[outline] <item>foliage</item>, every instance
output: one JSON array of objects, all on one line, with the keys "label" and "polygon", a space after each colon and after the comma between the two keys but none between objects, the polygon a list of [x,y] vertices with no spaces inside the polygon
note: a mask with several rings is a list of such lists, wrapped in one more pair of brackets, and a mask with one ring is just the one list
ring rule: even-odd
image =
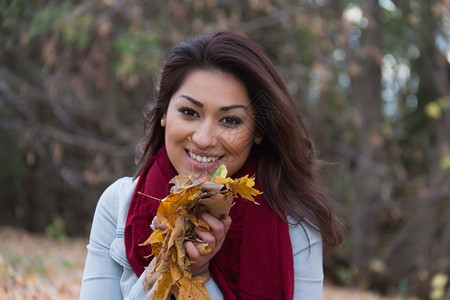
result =
[{"label": "foliage", "polygon": [[200,218],[202,213],[207,212],[219,219],[227,217],[233,203],[233,199],[240,196],[244,199],[257,203],[253,197],[262,194],[254,188],[255,179],[247,176],[237,179],[228,178],[225,165],[221,165],[210,180],[204,178],[194,180],[191,175],[179,174],[169,182],[174,184],[169,195],[161,200],[157,212],[158,221],[167,225],[167,229],[157,228],[144,243],[139,246],[152,245],[152,254],[156,259],[153,270],[147,273],[144,283],[144,287],[151,292],[147,298],[152,299],[169,299],[171,294],[175,295],[177,299],[211,299],[203,282],[204,278],[192,276],[190,269],[191,261],[183,244],[187,241],[191,241],[202,255],[209,253],[211,249],[208,244],[196,234],[195,229],[202,231],[211,231],[209,225]]},{"label": "foliage", "polygon": [[[87,239],[69,238],[63,243],[44,236],[9,227],[0,227],[0,242],[2,246],[0,250],[0,299],[21,299],[25,300],[40,299],[59,299],[74,300],[79,299],[80,291],[80,284],[83,272],[86,254],[86,247]],[[391,297],[381,297],[375,293],[371,293],[333,286],[324,285],[323,300],[345,300],[350,298],[372,300],[393,300],[399,298]],[[415,299],[403,299],[407,300],[417,300]]]},{"label": "foliage", "polygon": [[321,159],[337,163],[325,170],[323,179],[340,204],[338,211],[349,227],[349,239],[326,260],[327,277],[337,282],[374,288],[384,293],[399,291],[416,294],[423,298],[444,299],[448,294],[449,260],[450,239],[449,142],[449,10],[447,1],[349,0],[338,1],[314,0],[179,1],[131,1],[97,0],[89,1],[13,0],[0,2],[0,188],[1,222],[39,231],[57,229],[55,220],[61,220],[66,234],[87,233],[98,196],[117,177],[134,174],[133,156],[136,143],[141,138],[142,110],[153,99],[157,73],[170,47],[187,36],[210,30],[226,29],[246,35],[263,45],[283,75],[313,137]]},{"label": "foliage", "polygon": [[38,234],[31,234],[25,231],[8,227],[0,227],[0,276],[0,299],[79,299],[80,285],[86,254],[86,248],[87,238],[70,238],[63,242]]}]

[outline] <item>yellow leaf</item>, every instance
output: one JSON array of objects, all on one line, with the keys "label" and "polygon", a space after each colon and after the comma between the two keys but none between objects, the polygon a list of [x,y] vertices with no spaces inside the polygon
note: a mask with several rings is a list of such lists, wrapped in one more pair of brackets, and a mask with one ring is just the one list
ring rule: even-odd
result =
[{"label": "yellow leaf", "polygon": [[152,255],[156,257],[157,256],[158,256],[161,251],[162,247],[162,243],[155,243],[151,245],[152,249]]},{"label": "yellow leaf", "polygon": [[211,298],[203,282],[203,278],[201,277],[192,278],[192,279],[184,277],[177,282],[180,287],[179,289],[178,300],[209,299]]},{"label": "yellow leaf", "polygon": [[158,286],[156,291],[155,294],[155,300],[163,300],[168,298],[170,294],[171,289],[173,285],[173,283],[170,272],[164,272],[158,282]]},{"label": "yellow leaf", "polygon": [[178,194],[175,194],[179,197],[178,198],[174,204],[173,208],[172,206],[172,211],[174,211],[178,208],[184,206],[185,206],[191,201],[195,199],[194,196],[195,198],[196,193],[198,193],[199,188],[198,186],[194,186],[186,189],[182,192]]},{"label": "yellow leaf", "polygon": [[192,201],[199,197],[201,193],[202,192],[198,190],[196,191],[189,196],[188,199],[190,201]]},{"label": "yellow leaf", "polygon": [[176,241],[175,246],[176,248],[177,260],[176,262],[182,271],[183,270],[186,268],[186,251],[184,245],[184,240],[178,240],[180,241]]},{"label": "yellow leaf", "polygon": [[261,194],[261,192],[256,189],[252,188],[255,184],[254,178],[248,178],[248,175],[245,176],[239,179],[233,181],[227,184],[230,188],[230,189],[234,194],[238,194],[245,199],[249,200],[256,203],[253,197]]},{"label": "yellow leaf", "polygon": [[200,254],[203,255],[208,253],[212,250],[211,249],[207,243],[205,242],[201,243],[195,243],[195,245]]},{"label": "yellow leaf", "polygon": [[[175,259],[176,261],[176,257],[174,258],[172,257],[172,261],[170,264],[169,262],[170,272],[172,280],[177,281],[181,279],[183,275],[183,273],[181,269],[178,265],[179,264],[173,263],[174,259]],[[171,256],[176,256],[177,255],[173,255]],[[174,251],[173,253],[175,253]]]},{"label": "yellow leaf", "polygon": [[158,229],[154,231],[146,241],[138,245],[140,246],[144,246],[155,243],[161,243],[164,241],[166,234],[168,231],[169,230],[164,230]]},{"label": "yellow leaf", "polygon": [[[170,207],[171,203],[167,201],[161,201],[157,211],[157,217],[160,223],[161,223],[167,219],[169,215]],[[167,223],[166,224],[167,226]]]},{"label": "yellow leaf", "polygon": [[225,178],[218,176],[216,176],[214,181],[217,183],[226,184],[233,181],[233,179],[229,178],[230,177]]}]

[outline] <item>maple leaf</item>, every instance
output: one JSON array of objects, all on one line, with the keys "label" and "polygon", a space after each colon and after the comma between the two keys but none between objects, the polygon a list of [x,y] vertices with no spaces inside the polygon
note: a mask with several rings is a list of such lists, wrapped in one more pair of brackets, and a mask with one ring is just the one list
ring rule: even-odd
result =
[{"label": "maple leaf", "polygon": [[190,279],[185,277],[178,282],[180,287],[177,299],[180,300],[204,299],[210,299],[210,296],[206,288],[203,283],[203,278],[199,277],[194,278]]},{"label": "maple leaf", "polygon": [[253,188],[255,184],[255,177],[249,177],[246,175],[238,179],[224,178],[216,176],[215,182],[219,183],[224,184],[228,187],[233,194],[237,196],[239,194],[243,198],[251,201],[258,204],[253,197],[262,194],[258,189]]},{"label": "maple leaf", "polygon": [[247,174],[243,177],[235,180],[229,183],[228,185],[233,192],[233,193],[238,194],[245,199],[249,200],[253,202],[257,203],[253,197],[261,194],[261,192],[253,187],[255,184],[255,178],[253,177],[249,178]]},{"label": "maple leaf", "polygon": [[215,177],[215,182],[217,183],[228,184],[234,180],[230,178],[228,178],[230,177],[226,178],[218,176]]}]

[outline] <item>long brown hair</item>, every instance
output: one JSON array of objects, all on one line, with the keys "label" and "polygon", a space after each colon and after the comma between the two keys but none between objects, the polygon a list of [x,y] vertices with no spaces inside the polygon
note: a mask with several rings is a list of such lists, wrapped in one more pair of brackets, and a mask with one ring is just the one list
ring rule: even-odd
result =
[{"label": "long brown hair", "polygon": [[331,198],[324,193],[317,183],[317,170],[320,163],[316,157],[314,146],[293,100],[287,90],[286,85],[261,47],[256,43],[244,37],[228,32],[216,32],[197,36],[175,46],[165,63],[160,76],[156,96],[156,102],[146,111],[144,127],[145,136],[138,146],[137,157],[139,164],[137,174],[141,173],[151,156],[155,155],[164,142],[164,128],[160,126],[160,120],[166,112],[171,98],[191,71],[201,69],[215,69],[232,74],[245,85],[255,113],[256,126],[254,136],[262,138],[262,144],[253,147],[250,155],[256,155],[260,158],[256,177],[265,195],[266,201],[281,218],[285,218],[283,212],[299,223],[306,220],[321,232],[325,251],[338,246],[344,238],[346,233],[345,227],[337,218],[334,211]]}]

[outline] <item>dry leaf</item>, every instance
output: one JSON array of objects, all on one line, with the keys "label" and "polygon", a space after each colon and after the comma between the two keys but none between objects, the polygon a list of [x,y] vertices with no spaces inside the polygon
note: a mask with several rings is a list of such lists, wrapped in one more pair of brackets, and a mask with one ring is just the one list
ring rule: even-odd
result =
[{"label": "dry leaf", "polygon": [[226,168],[223,164],[213,176],[214,180],[199,179],[195,180],[190,176],[181,174],[173,178],[170,182],[174,184],[169,195],[161,201],[157,213],[158,220],[165,223],[169,229],[164,230],[156,229],[141,246],[150,244],[156,260],[153,270],[147,273],[143,284],[146,290],[151,290],[151,297],[155,299],[168,299],[172,293],[179,299],[210,299],[209,295],[201,277],[192,278],[190,267],[192,263],[186,253],[184,245],[185,241],[192,241],[202,255],[212,250],[207,243],[198,237],[194,229],[210,231],[209,225],[198,217],[204,212],[208,212],[218,218],[224,218],[228,216],[234,197],[240,196],[256,203],[253,197],[262,193],[254,188],[254,177],[249,178],[247,175],[239,179],[226,178],[227,172]]},{"label": "dry leaf", "polygon": [[225,195],[219,193],[212,196],[208,198],[204,198],[199,200],[199,204],[205,205],[208,209],[208,211],[218,219],[227,217],[229,213],[233,200],[234,196],[232,195],[225,196]]},{"label": "dry leaf", "polygon": [[239,194],[243,198],[249,200],[258,204],[253,197],[262,194],[259,190],[252,188],[255,184],[255,178],[253,177],[249,178],[247,174],[243,177],[238,179],[233,180],[229,178],[216,177],[216,182],[220,183],[224,183],[235,195]]},{"label": "dry leaf", "polygon": [[201,242],[203,243],[196,243],[195,245],[201,255],[203,255],[208,253],[212,250],[211,249],[207,243],[205,242]]}]

